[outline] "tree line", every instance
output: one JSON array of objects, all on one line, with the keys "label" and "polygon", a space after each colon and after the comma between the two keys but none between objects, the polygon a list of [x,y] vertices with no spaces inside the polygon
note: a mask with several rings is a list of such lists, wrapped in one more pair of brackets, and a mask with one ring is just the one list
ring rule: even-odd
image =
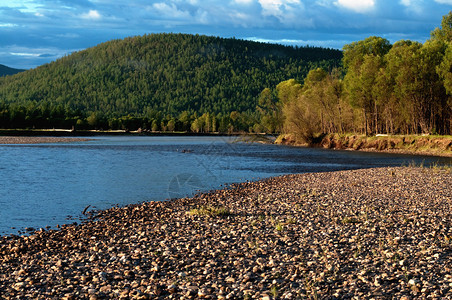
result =
[{"label": "tree line", "polygon": [[341,51],[316,47],[295,47],[224,38],[182,34],[151,34],[110,41],[88,49],[68,55],[56,61],[25,72],[0,78],[0,125],[4,128],[48,128],[57,127],[83,129],[119,129],[178,130],[199,132],[212,131],[250,131],[258,121],[259,117],[255,110],[260,91],[266,86],[271,86],[289,78],[295,78],[302,81],[310,69],[320,67],[328,69],[340,66],[342,55]]},{"label": "tree line", "polygon": [[201,115],[187,111],[182,112],[176,116],[166,115],[160,112],[152,111],[138,116],[131,114],[116,117],[98,112],[92,112],[87,115],[83,112],[79,110],[73,110],[66,107],[51,104],[46,102],[38,104],[32,102],[26,105],[16,104],[0,104],[0,128],[5,129],[43,129],[54,128],[80,130],[117,130],[134,131],[139,130],[143,131],[164,132],[220,133],[227,134],[242,132],[253,132],[259,117],[257,113],[232,111],[230,114],[222,113],[217,114],[205,113]]},{"label": "tree line", "polygon": [[303,82],[293,79],[281,82],[274,90],[264,89],[261,93],[257,109],[260,113],[261,125],[269,131],[292,133],[300,140],[311,142],[321,134],[356,132],[366,134],[435,134],[448,135],[452,133],[452,12],[443,17],[441,26],[432,31],[430,39],[423,44],[408,40],[402,40],[391,45],[389,41],[383,38],[374,36],[343,46],[343,69],[326,70],[321,68],[316,68],[310,71]]}]

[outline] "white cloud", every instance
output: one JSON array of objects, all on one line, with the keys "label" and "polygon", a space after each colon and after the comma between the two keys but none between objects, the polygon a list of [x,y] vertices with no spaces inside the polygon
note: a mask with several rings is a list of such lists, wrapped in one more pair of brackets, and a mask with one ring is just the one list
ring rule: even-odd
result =
[{"label": "white cloud", "polygon": [[[440,24],[442,16],[452,9],[452,0],[115,0],[0,0],[0,59],[16,66],[34,66],[51,60],[45,54],[63,55],[69,52],[58,49],[46,49],[51,47],[85,48],[112,39],[152,32],[169,31],[223,36],[250,37],[255,36],[286,44],[334,46],[341,49],[343,44],[363,39],[371,35],[385,36],[393,42],[399,38],[424,41],[430,37],[430,31]],[[11,49],[1,56],[1,48],[10,43],[17,42],[17,36],[23,36],[19,43],[25,49]],[[34,47],[44,49],[33,52]]]},{"label": "white cloud", "polygon": [[261,5],[263,9],[265,14],[273,15],[277,14],[281,12],[281,8],[287,8],[291,7],[292,4],[301,4],[299,0],[258,0]]},{"label": "white cloud", "polygon": [[31,47],[23,46],[15,44],[9,45],[0,45],[0,57],[7,58],[3,60],[8,62],[5,64],[12,67],[28,69],[56,59],[65,55],[66,54],[77,51],[82,49],[62,49],[54,47]]},{"label": "white cloud", "polygon": [[39,4],[34,2],[36,2],[37,1],[17,0],[2,0],[1,5],[1,6],[12,7],[10,8],[15,8],[24,13],[26,13],[35,12],[39,6]]},{"label": "white cloud", "polygon": [[199,9],[196,14],[195,19],[196,22],[200,24],[203,24],[208,25],[210,21],[209,15],[208,12],[204,11],[200,9]]},{"label": "white cloud", "polygon": [[347,9],[360,13],[365,13],[371,11],[375,6],[375,0],[338,0],[338,1],[334,3],[339,6],[341,6]]},{"label": "white cloud", "polygon": [[87,19],[94,20],[98,20],[102,18],[101,14],[96,10],[90,10],[89,12],[81,15],[82,18]]},{"label": "white cloud", "polygon": [[31,57],[39,57],[40,55],[41,54],[32,53],[28,53],[14,52],[10,52],[10,54],[16,56]]},{"label": "white cloud", "polygon": [[0,28],[5,27],[14,27],[18,26],[17,24],[7,23],[0,23]]},{"label": "white cloud", "polygon": [[163,2],[159,3],[156,3],[151,6],[161,14],[172,19],[185,19],[190,18],[191,14],[187,11],[179,10],[177,6],[173,3],[170,4],[172,5],[169,5]]},{"label": "white cloud", "polygon": [[244,5],[248,5],[254,2],[254,0],[234,0],[233,2],[237,4]]},{"label": "white cloud", "polygon": [[247,28],[253,23],[255,24],[253,16],[242,12],[234,11],[228,14],[230,18],[230,21],[235,25],[241,26],[245,28]]},{"label": "white cloud", "polygon": [[442,4],[452,5],[452,0],[433,0],[436,2]]},{"label": "white cloud", "polygon": [[250,16],[247,14],[239,12],[233,12],[235,13],[231,13],[230,15],[232,19],[243,20],[247,21],[248,20],[250,19]]},{"label": "white cloud", "polygon": [[348,43],[351,41],[343,40],[332,40],[324,39],[326,40],[305,39],[307,40],[301,39],[271,39],[255,37],[249,37],[243,39],[253,41],[265,43],[275,43],[279,44],[295,46],[295,45],[300,46],[304,46],[308,45],[312,46],[325,47],[340,49],[344,46],[343,45]]},{"label": "white cloud", "polygon": [[255,37],[249,37],[243,39],[253,41],[264,43],[270,43],[289,44],[305,44],[309,43],[305,40],[289,39],[270,39]]},{"label": "white cloud", "polygon": [[57,37],[62,38],[70,38],[72,39],[81,37],[80,36],[80,35],[76,33],[67,33],[63,34],[56,34]]},{"label": "white cloud", "polygon": [[317,5],[323,7],[327,7],[328,9],[331,5],[332,1],[330,0],[316,0],[315,3]]},{"label": "white cloud", "polygon": [[400,3],[402,5],[406,7],[408,11],[414,12],[418,14],[422,13],[423,9],[422,4],[422,0],[401,0]]},{"label": "white cloud", "polygon": [[272,16],[277,18],[282,24],[289,25],[299,25],[301,22],[306,24],[311,21],[303,19],[304,5],[300,0],[258,0],[262,8],[262,16]]}]

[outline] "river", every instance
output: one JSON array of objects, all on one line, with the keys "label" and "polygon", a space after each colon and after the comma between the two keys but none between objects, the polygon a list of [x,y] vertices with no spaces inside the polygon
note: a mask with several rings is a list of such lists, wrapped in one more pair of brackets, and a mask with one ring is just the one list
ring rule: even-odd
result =
[{"label": "river", "polygon": [[451,165],[452,159],[436,157],[303,148],[273,145],[252,144],[236,142],[234,137],[134,136],[103,136],[86,142],[26,145],[0,145],[0,235],[15,234],[27,227],[32,228],[54,227],[58,224],[70,223],[77,221],[85,207],[90,205],[89,209],[105,209],[117,205],[121,206],[146,201],[158,201],[192,195],[197,192],[221,188],[226,184],[254,180],[291,173],[319,172],[376,167],[408,165],[414,163],[428,165]]}]

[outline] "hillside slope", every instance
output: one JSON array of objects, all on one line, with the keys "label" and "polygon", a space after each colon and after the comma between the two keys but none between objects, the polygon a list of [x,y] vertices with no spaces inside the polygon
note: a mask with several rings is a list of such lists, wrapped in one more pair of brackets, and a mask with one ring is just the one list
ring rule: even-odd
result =
[{"label": "hillside slope", "polygon": [[0,77],[8,75],[13,75],[24,71],[26,70],[11,68],[7,66],[0,64]]},{"label": "hillside slope", "polygon": [[85,116],[91,112],[100,112],[104,115],[117,117],[130,114],[136,116],[177,116],[185,110],[190,114],[228,114],[233,111],[254,111],[259,93],[266,87],[272,87],[284,80],[294,78],[302,81],[310,69],[318,67],[331,68],[340,65],[342,53],[337,50],[309,47],[298,48],[233,39],[181,34],[151,34],[110,41],[89,49],[71,54],[49,64],[10,77],[0,78],[0,98],[4,105],[19,104],[26,106],[41,106],[48,110],[57,107],[57,110],[76,111],[78,115]]}]

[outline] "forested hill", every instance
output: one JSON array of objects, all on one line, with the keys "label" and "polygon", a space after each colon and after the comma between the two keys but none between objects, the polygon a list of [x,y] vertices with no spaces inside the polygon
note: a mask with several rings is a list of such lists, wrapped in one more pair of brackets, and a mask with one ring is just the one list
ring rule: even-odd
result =
[{"label": "forested hill", "polygon": [[9,77],[0,78],[0,104],[4,105],[19,104],[26,107],[46,106],[47,110],[56,109],[58,113],[76,111],[81,118],[92,112],[100,112],[105,116],[121,117],[129,114],[135,116],[153,118],[169,116],[177,117],[184,111],[190,115],[208,113],[216,115],[255,110],[258,96],[264,88],[274,86],[285,79],[294,78],[302,81],[311,69],[321,67],[327,70],[339,66],[342,55],[341,51],[314,47],[293,47],[234,39],[182,34],[151,34],[106,42],[92,48],[71,54],[49,64]]},{"label": "forested hill", "polygon": [[25,70],[20,69],[16,69],[8,67],[4,65],[0,64],[0,78],[1,76],[12,75],[17,74],[17,73],[25,71]]}]

